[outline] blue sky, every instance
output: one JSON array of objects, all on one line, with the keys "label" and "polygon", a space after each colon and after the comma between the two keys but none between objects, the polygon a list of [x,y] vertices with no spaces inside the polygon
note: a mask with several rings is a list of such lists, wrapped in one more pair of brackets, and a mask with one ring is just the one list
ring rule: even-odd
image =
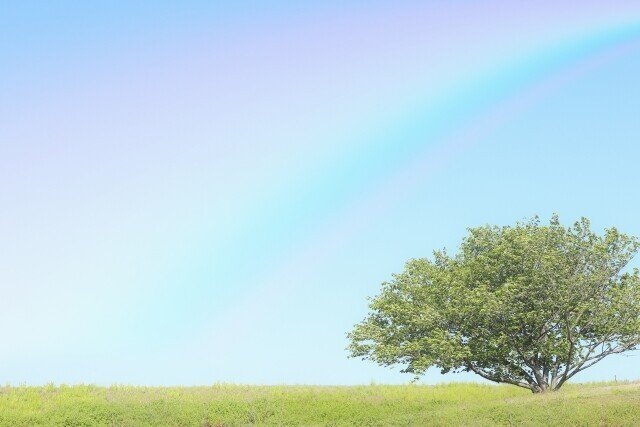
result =
[{"label": "blue sky", "polygon": [[[99,4],[27,2],[1,4],[0,10],[0,128],[0,270],[2,338],[5,348],[0,356],[0,381],[174,384],[205,384],[214,382],[343,384],[409,381],[408,376],[347,357],[345,333],[366,314],[366,301],[408,258],[426,256],[442,246],[454,250],[468,227],[487,223],[508,224],[539,213],[545,219],[556,211],[566,223],[587,215],[598,230],[611,225],[640,236],[637,163],[640,153],[640,5],[636,2],[491,2],[283,2],[267,7],[256,2],[215,2]],[[582,374],[582,380],[640,378],[637,356],[612,358]],[[424,382],[476,379],[467,375],[443,376],[436,371],[427,373]]]}]

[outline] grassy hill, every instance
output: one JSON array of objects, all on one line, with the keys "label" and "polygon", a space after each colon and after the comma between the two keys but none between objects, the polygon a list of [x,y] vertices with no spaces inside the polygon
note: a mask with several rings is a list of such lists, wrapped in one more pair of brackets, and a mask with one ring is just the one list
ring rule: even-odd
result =
[{"label": "grassy hill", "polygon": [[398,386],[376,385],[351,387],[214,385],[209,387],[168,387],[164,388],[119,386],[106,387],[86,386],[0,387],[0,426],[64,425],[69,426],[229,426],[254,424],[263,425],[359,425],[363,426],[420,425],[589,425],[640,426],[640,382],[630,383],[604,383],[568,385],[560,392],[544,395],[535,395],[515,387],[472,384],[452,384],[433,386]]}]

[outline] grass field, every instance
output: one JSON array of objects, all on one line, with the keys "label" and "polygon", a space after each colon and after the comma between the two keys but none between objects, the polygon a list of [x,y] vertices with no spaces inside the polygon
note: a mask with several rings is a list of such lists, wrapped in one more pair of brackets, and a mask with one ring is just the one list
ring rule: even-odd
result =
[{"label": "grass field", "polygon": [[396,386],[376,385],[352,387],[280,386],[265,387],[257,386],[217,385],[206,387],[172,387],[162,388],[118,386],[106,387],[86,386],[0,387],[0,426],[63,425],[68,426],[190,426],[281,425],[359,425],[363,426],[422,425],[580,425],[640,426],[640,382],[630,383],[605,383],[568,385],[560,392],[544,395],[535,395],[515,387],[471,384],[453,384],[433,386]]}]

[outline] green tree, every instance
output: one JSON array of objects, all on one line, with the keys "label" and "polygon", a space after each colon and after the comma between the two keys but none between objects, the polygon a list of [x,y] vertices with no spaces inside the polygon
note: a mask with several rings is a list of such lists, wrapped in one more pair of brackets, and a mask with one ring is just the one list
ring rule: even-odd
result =
[{"label": "green tree", "polygon": [[624,271],[640,246],[638,239],[621,233],[615,228],[607,229],[602,236],[591,231],[588,219],[584,218],[565,229],[555,215],[547,226],[537,218],[512,226],[487,226],[471,229],[454,257],[443,251],[435,251],[432,259],[413,259],[408,261],[404,271],[383,284],[380,294],[370,300],[369,315],[349,333],[351,356],[370,360],[384,366],[399,365],[417,377],[431,367],[439,367],[442,373],[466,371],[475,373],[488,380],[524,387],[535,393],[559,389],[566,381],[610,355],[637,349],[640,344],[640,277],[637,269]]}]

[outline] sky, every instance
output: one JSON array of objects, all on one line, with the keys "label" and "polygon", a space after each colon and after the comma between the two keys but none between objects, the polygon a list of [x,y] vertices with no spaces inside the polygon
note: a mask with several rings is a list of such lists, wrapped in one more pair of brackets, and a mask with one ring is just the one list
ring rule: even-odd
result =
[{"label": "sky", "polygon": [[[226,382],[257,384],[330,384],[407,383],[411,376],[347,356],[345,333],[367,313],[367,299],[410,258],[424,257],[441,248],[455,249],[469,226],[511,224],[537,214],[546,219],[556,212],[566,224],[587,215],[597,231],[613,225],[629,234],[640,235],[640,140],[640,1],[551,0],[311,1],[153,1],[0,1],[0,325],[0,383],[199,384]],[[581,381],[640,378],[640,354],[610,358],[575,377]],[[444,375],[433,369],[422,378],[423,383],[478,380],[469,374]]]}]

